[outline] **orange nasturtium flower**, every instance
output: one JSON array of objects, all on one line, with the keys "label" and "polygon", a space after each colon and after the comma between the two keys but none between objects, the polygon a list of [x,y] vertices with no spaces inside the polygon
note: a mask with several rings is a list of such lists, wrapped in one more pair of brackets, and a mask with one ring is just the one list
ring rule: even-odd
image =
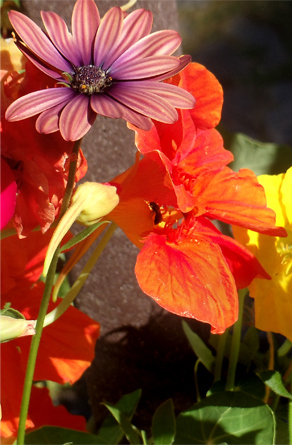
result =
[{"label": "orange nasturtium flower", "polygon": [[292,178],[292,168],[289,168],[286,173],[275,175],[262,175],[258,177],[259,182],[264,188],[266,193],[268,205],[275,211],[277,224],[282,225],[286,230],[288,235],[285,239],[280,236],[271,237],[238,227],[233,228],[235,238],[249,249],[261,263],[271,277],[271,281],[267,282],[262,280],[254,279],[248,287],[251,297],[253,297],[255,302],[255,324],[257,328],[264,330],[282,334],[292,341],[292,326],[291,322],[292,316],[292,204],[291,200]]},{"label": "orange nasturtium flower", "polygon": [[[196,107],[192,110],[178,110],[179,120],[171,126],[157,121],[149,132],[130,126],[136,133],[136,146],[144,157],[141,161],[138,154],[134,166],[109,182],[117,187],[120,201],[118,205],[105,219],[113,221],[122,228],[131,241],[141,249],[138,255],[135,271],[140,287],[160,305],[170,312],[209,323],[213,333],[221,333],[236,321],[238,312],[238,302],[237,289],[246,287],[254,277],[269,279],[268,275],[253,254],[234,239],[221,233],[210,220],[216,219],[271,235],[286,236],[285,229],[275,226],[275,215],[273,210],[267,208],[264,190],[253,173],[245,169],[236,173],[226,166],[233,158],[232,154],[223,148],[222,138],[214,128],[220,120],[223,99],[221,86],[213,75],[200,65],[191,63],[188,67],[169,81],[187,89],[197,98]],[[66,269],[68,271],[90,243],[87,238],[72,256]]]}]

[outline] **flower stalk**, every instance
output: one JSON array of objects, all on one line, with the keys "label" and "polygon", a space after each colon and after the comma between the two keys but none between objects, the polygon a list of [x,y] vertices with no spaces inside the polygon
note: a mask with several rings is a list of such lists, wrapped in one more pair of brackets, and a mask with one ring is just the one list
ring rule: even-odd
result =
[{"label": "flower stalk", "polygon": [[[37,320],[36,328],[36,332],[32,339],[28,360],[24,384],[23,394],[20,413],[17,439],[16,443],[19,445],[24,444],[25,428],[29,405],[33,379],[38,350],[44,325],[44,322],[47,311],[54,282],[55,273],[60,250],[59,246],[58,246],[52,258],[49,268],[46,280],[44,292]],[[70,163],[68,180],[60,213],[60,217],[65,213],[69,205],[74,185],[74,181],[76,172],[78,155],[81,142],[81,140],[77,140],[74,145],[72,154],[73,158]]]},{"label": "flower stalk", "polygon": [[244,288],[244,290],[238,290],[239,304],[239,308],[238,319],[234,325],[233,329],[233,333],[230,352],[229,362],[226,385],[226,391],[234,391],[235,381],[236,367],[237,365],[240,347],[241,331],[242,325],[243,309],[246,292]]}]

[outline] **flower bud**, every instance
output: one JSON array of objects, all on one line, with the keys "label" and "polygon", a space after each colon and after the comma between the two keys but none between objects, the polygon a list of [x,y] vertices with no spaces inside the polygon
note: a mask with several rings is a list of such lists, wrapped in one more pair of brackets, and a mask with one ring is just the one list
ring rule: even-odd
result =
[{"label": "flower bud", "polygon": [[4,315],[0,315],[1,330],[0,331],[0,341],[5,342],[19,337],[31,335],[35,335],[35,330],[36,320],[27,320],[23,318],[19,319]]},{"label": "flower bud", "polygon": [[119,197],[116,192],[117,191],[116,187],[106,184],[86,182],[80,185],[79,185],[72,199],[72,206],[78,202],[82,202],[82,209],[76,221],[84,225],[91,225],[97,222],[102,217],[108,214],[116,207],[119,202]]},{"label": "flower bud", "polygon": [[48,249],[44,264],[43,276],[46,276],[54,253],[57,247],[74,222],[76,221],[84,225],[88,226],[96,223],[104,216],[111,212],[116,207],[119,202],[119,198],[116,187],[106,184],[86,182],[77,187],[76,191],[73,195],[71,205],[60,220],[52,237]]}]

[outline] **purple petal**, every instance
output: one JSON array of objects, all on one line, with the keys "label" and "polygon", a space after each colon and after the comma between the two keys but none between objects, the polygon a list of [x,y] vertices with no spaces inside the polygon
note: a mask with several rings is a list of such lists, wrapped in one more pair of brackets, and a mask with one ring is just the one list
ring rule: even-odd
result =
[{"label": "purple petal", "polygon": [[167,73],[161,75],[155,78],[156,81],[160,80],[159,81],[167,79],[177,74],[185,68],[191,61],[191,56],[187,55],[183,55],[178,58],[179,62],[179,63],[178,67],[171,71]]},{"label": "purple petal", "polygon": [[63,55],[65,57],[76,66],[80,66],[82,63],[82,58],[79,50],[74,40],[72,34],[68,30],[67,26],[63,19],[60,16],[53,12],[46,12],[42,11],[41,14],[44,25],[49,36],[56,47]]},{"label": "purple petal", "polygon": [[152,129],[153,123],[150,118],[125,107],[125,110],[123,118],[128,122],[143,130],[148,131]]},{"label": "purple petal", "polygon": [[120,104],[106,94],[95,94],[91,96],[91,106],[94,111],[98,114],[112,118],[122,118],[123,116],[122,108],[121,104]]},{"label": "purple petal", "polygon": [[118,41],[116,45],[108,54],[104,60],[103,65],[104,69],[108,69],[113,62],[119,57],[129,48],[140,39],[146,36],[150,33],[152,27],[153,17],[151,12],[143,9],[137,9],[127,16],[124,21],[122,31]]},{"label": "purple petal", "polygon": [[122,118],[131,123],[142,129],[147,131],[151,129],[152,125],[152,121],[147,117],[142,115],[120,103],[106,94],[101,94],[97,95],[91,95],[91,105],[94,111],[99,114],[112,118]]},{"label": "purple petal", "polygon": [[131,60],[120,66],[112,70],[112,67],[110,70],[110,75],[116,80],[126,80],[143,79],[151,77],[155,78],[155,77],[173,70],[179,65],[179,59],[171,56],[154,56],[152,57],[148,57],[145,59],[135,60]]},{"label": "purple petal", "polygon": [[137,42],[131,47],[121,55],[121,57],[114,62],[111,69],[116,69],[123,66],[125,62],[126,63],[131,60],[155,56],[168,55],[172,54],[178,47],[181,42],[181,38],[176,31],[169,30],[159,31],[145,37]]},{"label": "purple petal", "polygon": [[29,49],[20,42],[16,42],[16,45],[21,52],[39,69],[47,75],[55,80],[64,82],[64,79],[60,73],[60,71],[56,69],[55,71],[52,70],[40,59]]},{"label": "purple petal", "polygon": [[144,94],[145,91],[167,100],[170,104],[176,108],[183,109],[190,109],[194,108],[196,101],[192,94],[182,88],[175,85],[160,82],[149,80],[143,81],[130,81],[123,83],[122,88],[124,90],[128,89],[134,93],[138,92]]},{"label": "purple petal", "polygon": [[175,122],[178,118],[177,112],[173,106],[166,100],[153,94],[146,91],[147,90],[139,91],[132,91],[127,88],[123,88],[123,84],[118,84],[110,89],[109,94],[115,99],[126,106],[146,116],[164,123],[171,123]]},{"label": "purple petal", "polygon": [[94,64],[97,66],[102,66],[106,57],[109,52],[111,52],[113,47],[115,47],[121,33],[123,24],[123,14],[122,10],[118,7],[114,7],[109,10],[105,15],[102,20],[100,26],[96,35],[94,46]]},{"label": "purple petal", "polygon": [[69,72],[73,69],[68,61],[62,57],[62,56],[57,50],[45,34],[33,21],[23,14],[16,11],[11,11],[9,14],[9,18],[15,30],[19,35],[24,42],[28,47],[33,52],[44,61],[62,71]]},{"label": "purple petal", "polygon": [[34,92],[26,95],[18,99],[11,104],[6,111],[5,117],[9,121],[17,121],[28,118],[44,111],[57,105],[61,103],[70,101],[76,94],[69,88],[65,87],[63,88],[51,88]]},{"label": "purple petal", "polygon": [[82,138],[89,130],[94,122],[96,118],[96,113],[91,109],[90,104],[90,99],[87,95],[80,94],[77,96],[67,104],[61,113],[59,122],[59,126],[62,137],[67,141],[74,141]]},{"label": "purple petal", "polygon": [[35,124],[36,130],[40,133],[48,134],[51,133],[55,132],[59,130],[59,118],[60,112],[64,107],[68,101],[66,101],[51,108],[41,113],[37,119]]},{"label": "purple petal", "polygon": [[81,54],[83,61],[83,65],[87,65],[92,64],[93,60],[92,55],[94,42],[95,38],[100,22],[100,17],[98,9],[93,0],[77,0],[73,10],[72,17],[72,33],[76,42],[77,47],[81,49]]}]

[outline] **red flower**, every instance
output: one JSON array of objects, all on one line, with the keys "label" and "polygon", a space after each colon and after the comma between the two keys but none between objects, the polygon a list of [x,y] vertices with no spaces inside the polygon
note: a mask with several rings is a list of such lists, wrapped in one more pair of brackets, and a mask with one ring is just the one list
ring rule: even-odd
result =
[{"label": "red flower", "polygon": [[[1,267],[1,291],[3,295],[18,285],[30,285],[36,282],[39,278],[43,269],[43,265],[49,243],[54,229],[50,229],[44,234],[37,232],[31,232],[27,238],[20,239],[16,236],[12,236],[1,240],[1,254],[2,258]],[[72,236],[69,232],[65,238],[64,237],[63,243],[69,240]],[[12,226],[11,222],[8,227]]]},{"label": "red flower", "polygon": [[[69,165],[72,155],[73,143],[64,141],[58,132],[50,135],[39,134],[35,128],[35,117],[19,122],[7,122],[3,117],[7,103],[7,97],[14,97],[15,90],[18,97],[42,86],[52,85],[52,81],[29,62],[26,65],[26,74],[21,83],[15,82],[13,71],[9,82],[9,75],[4,84],[4,94],[2,100],[1,153],[12,170],[18,187],[15,212],[13,218],[14,224],[19,236],[27,236],[31,230],[39,225],[44,233],[54,221],[59,212],[67,182]],[[86,161],[81,151],[79,156],[76,182],[84,176],[87,170]]]},{"label": "red flower", "polygon": [[[40,344],[34,377],[34,381],[49,380],[61,383],[69,382],[73,383],[80,378],[83,372],[87,369],[94,357],[95,342],[99,334],[99,324],[71,306],[62,317],[44,329]],[[30,344],[30,337],[22,337],[1,345],[1,353],[2,365],[1,369],[2,411],[1,434],[5,437],[16,434],[17,430],[22,394],[25,373]],[[36,319],[45,283],[39,282],[32,287],[28,284],[17,285],[8,292],[2,296],[2,304],[11,303],[11,307],[18,310],[28,319]],[[36,414],[34,393],[26,426],[30,428],[35,428],[48,423],[48,419]],[[77,425],[80,429],[84,429],[84,422],[77,419]],[[60,301],[56,304],[50,303],[49,310],[53,309]],[[68,426],[67,420],[64,425],[61,418],[59,424]]]}]

